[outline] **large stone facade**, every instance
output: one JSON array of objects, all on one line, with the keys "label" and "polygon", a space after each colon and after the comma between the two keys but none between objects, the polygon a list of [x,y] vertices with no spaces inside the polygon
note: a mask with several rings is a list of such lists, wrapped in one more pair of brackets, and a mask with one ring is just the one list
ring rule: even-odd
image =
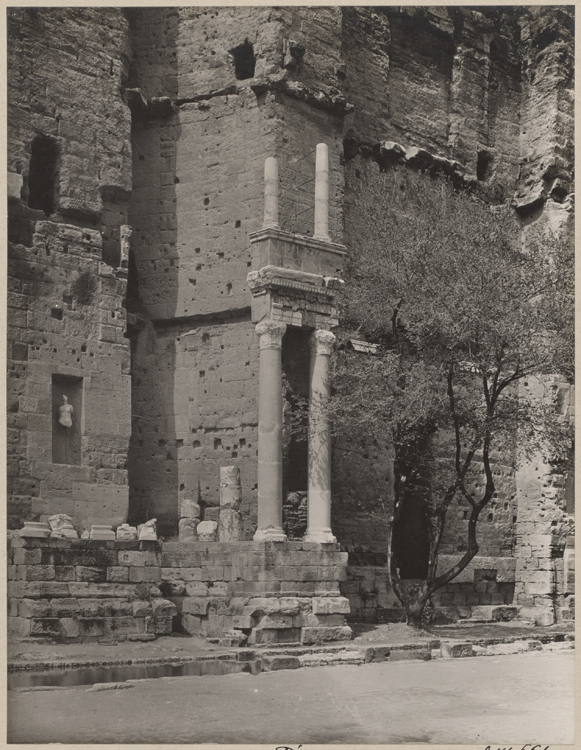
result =
[{"label": "large stone facade", "polygon": [[[389,445],[368,445],[355,461],[344,451],[330,456],[326,427],[313,418],[307,448],[286,438],[277,413],[297,397],[310,398],[311,408],[328,394],[327,362],[337,319],[335,299],[345,253],[360,240],[352,197],[371,190],[379,172],[397,164],[430,181],[445,173],[488,200],[511,198],[522,223],[523,242],[550,229],[571,240],[573,188],[572,13],[566,6],[482,8],[383,7],[89,8],[64,9],[8,9],[9,215],[9,507],[9,528],[56,513],[71,514],[79,530],[94,523],[142,522],[154,516],[164,539],[177,538],[181,502],[194,500],[204,521],[220,521],[220,466],[240,468],[241,543],[285,538],[291,522],[315,544],[338,542],[356,568],[344,585],[353,609],[400,617],[389,591],[379,604],[372,572],[385,559],[386,517],[372,513],[379,485],[388,505],[393,497]],[[559,530],[566,524],[565,476],[553,467],[515,467],[514,456],[504,456],[497,466],[498,496],[480,525],[481,560],[465,580],[440,595],[441,606],[502,604],[543,609],[541,620],[568,614]],[[467,521],[460,505],[451,509],[442,551],[452,559],[460,552]],[[75,410],[70,432],[57,421],[63,394]],[[524,543],[530,533],[538,542],[530,555],[549,562],[533,565]],[[481,571],[501,570],[501,578],[482,580]]]}]

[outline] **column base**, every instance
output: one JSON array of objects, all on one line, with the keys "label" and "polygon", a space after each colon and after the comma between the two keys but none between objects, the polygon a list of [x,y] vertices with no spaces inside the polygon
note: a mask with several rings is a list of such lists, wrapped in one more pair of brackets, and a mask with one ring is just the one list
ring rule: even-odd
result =
[{"label": "column base", "polygon": [[329,543],[333,543],[337,541],[330,529],[317,529],[313,530],[307,530],[303,538],[303,542]]},{"label": "column base", "polygon": [[287,537],[282,528],[272,527],[269,527],[261,529],[257,529],[253,537],[253,541],[287,541]]}]

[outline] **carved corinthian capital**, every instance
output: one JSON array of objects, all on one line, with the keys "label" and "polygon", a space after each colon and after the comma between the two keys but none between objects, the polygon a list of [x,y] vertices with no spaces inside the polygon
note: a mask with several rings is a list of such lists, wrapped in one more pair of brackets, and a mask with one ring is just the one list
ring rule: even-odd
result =
[{"label": "carved corinthian capital", "polygon": [[331,332],[327,330],[318,329],[313,332],[311,340],[313,352],[317,355],[331,355],[336,339],[335,335]]},{"label": "carved corinthian capital", "polygon": [[263,320],[258,323],[255,328],[256,333],[259,337],[260,349],[281,349],[282,345],[282,338],[286,330],[286,325],[282,323],[276,322],[269,320]]}]

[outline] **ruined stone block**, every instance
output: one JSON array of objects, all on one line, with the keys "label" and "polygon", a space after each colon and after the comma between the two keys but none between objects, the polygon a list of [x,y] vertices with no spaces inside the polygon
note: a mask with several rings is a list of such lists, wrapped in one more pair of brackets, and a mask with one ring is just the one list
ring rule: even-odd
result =
[{"label": "ruined stone block", "polygon": [[314,597],[312,600],[312,610],[313,614],[348,614],[350,611],[349,600],[345,597]]},{"label": "ruined stone block", "polygon": [[220,469],[220,510],[229,509],[237,511],[240,507],[242,493],[240,481],[240,469],[236,466],[222,466]]},{"label": "ruined stone block", "polygon": [[261,659],[263,671],[277,671],[287,669],[295,669],[300,668],[301,664],[298,657],[294,656],[268,656]]},{"label": "ruined stone block", "polygon": [[180,513],[180,519],[199,519],[201,514],[201,509],[198,503],[191,499],[185,499],[181,501],[179,515]]},{"label": "ruined stone block", "polygon": [[76,569],[74,566],[64,565],[55,565],[55,580],[65,582],[72,581],[76,581]]},{"label": "ruined stone block", "polygon": [[473,656],[473,649],[471,643],[441,643],[440,650],[442,658],[456,658]]},{"label": "ruined stone block", "polygon": [[49,602],[45,600],[20,599],[18,602],[18,615],[22,618],[39,618],[48,617],[52,611]]},{"label": "ruined stone block", "polygon": [[181,578],[185,581],[201,581],[203,578],[203,571],[201,567],[199,568],[180,568]]},{"label": "ruined stone block", "polygon": [[170,616],[160,616],[156,617],[146,618],[145,629],[146,633],[153,633],[157,635],[166,635],[171,634],[173,626],[173,618]]},{"label": "ruined stone block", "polygon": [[121,566],[115,566],[107,568],[106,580],[109,582],[120,583],[125,583],[129,581],[129,567]]},{"label": "ruined stone block", "polygon": [[198,537],[199,541],[210,542],[216,541],[218,525],[217,521],[211,521],[203,521],[198,525],[197,530]]},{"label": "ruined stone block", "polygon": [[265,629],[253,630],[248,639],[248,644],[260,644],[275,643],[279,644],[286,643],[301,643],[301,628],[290,628],[288,629]]},{"label": "ruined stone block", "polygon": [[346,625],[345,626],[327,627],[306,627],[302,628],[301,637],[301,642],[305,645],[314,645],[331,641],[339,641],[350,640],[352,636],[352,631],[350,627]]},{"label": "ruined stone block", "polygon": [[30,635],[31,624],[31,620],[27,618],[17,617],[7,617],[7,629],[9,634],[21,637],[26,637]]},{"label": "ruined stone block", "polygon": [[80,606],[78,600],[74,598],[54,599],[50,601],[52,614],[57,617],[62,618],[67,618],[74,617],[80,612]]},{"label": "ruined stone block", "polygon": [[80,627],[78,622],[75,618],[69,617],[61,617],[59,622],[60,628],[60,636],[64,638],[75,638],[79,637],[80,633]]},{"label": "ruined stone block", "polygon": [[103,636],[105,629],[105,622],[104,618],[92,617],[79,617],[77,621],[79,626],[79,631],[80,637],[92,637]]},{"label": "ruined stone block", "polygon": [[187,613],[182,614],[180,623],[183,630],[191,635],[198,635],[202,633],[201,617]]},{"label": "ruined stone block", "polygon": [[13,565],[40,565],[42,556],[42,551],[40,548],[34,549],[19,548],[14,550],[13,557]]},{"label": "ruined stone block", "polygon": [[19,570],[18,574],[21,580],[30,581],[50,581],[55,579],[55,566],[51,565],[25,565],[19,566]]},{"label": "ruined stone block", "polygon": [[152,615],[152,606],[150,602],[146,601],[133,601],[132,604],[132,613],[134,618],[142,617],[146,617]]},{"label": "ruined stone block", "polygon": [[129,579],[131,583],[151,582],[154,583],[161,581],[161,569],[154,567],[130,567]]},{"label": "ruined stone block", "polygon": [[137,567],[146,565],[146,552],[142,551],[120,551],[118,554],[118,564],[121,566],[133,566]]},{"label": "ruined stone block", "polygon": [[58,618],[54,617],[48,618],[33,618],[30,622],[30,636],[60,636],[60,622]]},{"label": "ruined stone block", "polygon": [[204,582],[199,581],[194,581],[192,582],[186,582],[186,591],[188,595],[193,597],[198,596],[206,596],[208,593],[208,584]]},{"label": "ruined stone block", "polygon": [[237,510],[221,506],[218,525],[218,535],[221,542],[238,541],[242,538],[242,522],[240,514]]},{"label": "ruined stone block", "polygon": [[208,607],[210,603],[210,599],[206,597],[201,598],[199,597],[190,596],[185,598],[182,605],[182,609],[183,613],[201,616],[206,616],[208,612]]},{"label": "ruined stone block", "polygon": [[103,567],[76,566],[76,580],[80,582],[90,582],[99,583],[107,581],[107,569]]},{"label": "ruined stone block", "polygon": [[179,540],[181,543],[194,542],[198,540],[197,529],[199,522],[199,518],[192,518],[187,517],[183,518],[180,518],[178,522],[178,528]]}]

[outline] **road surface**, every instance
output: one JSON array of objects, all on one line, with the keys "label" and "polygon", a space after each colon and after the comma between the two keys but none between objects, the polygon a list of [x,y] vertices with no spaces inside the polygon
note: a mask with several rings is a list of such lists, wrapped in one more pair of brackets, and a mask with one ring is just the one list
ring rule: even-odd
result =
[{"label": "road surface", "polygon": [[171,678],[136,683],[129,689],[88,692],[86,687],[48,692],[8,693],[8,737],[10,743],[200,743],[293,745],[304,744],[396,744],[401,743],[474,744],[500,747],[573,743],[573,651],[561,652],[536,652],[505,656],[307,668],[258,674]]}]

